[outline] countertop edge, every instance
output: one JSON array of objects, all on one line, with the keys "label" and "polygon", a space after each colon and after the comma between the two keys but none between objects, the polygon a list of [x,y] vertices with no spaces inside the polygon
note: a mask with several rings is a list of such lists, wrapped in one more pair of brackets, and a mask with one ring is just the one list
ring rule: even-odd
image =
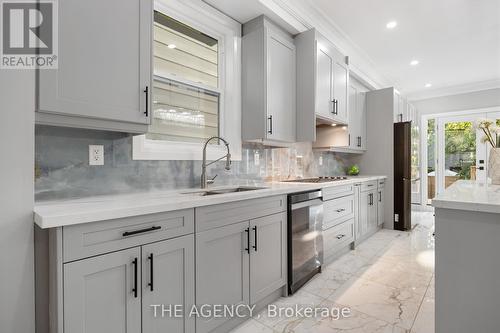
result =
[{"label": "countertop edge", "polygon": [[[300,184],[294,183],[287,187],[286,183],[279,182],[275,183],[267,184],[271,188],[258,191],[225,194],[207,199],[194,196],[193,200],[177,203],[147,204],[128,207],[117,207],[108,210],[104,209],[90,209],[84,213],[82,212],[73,212],[70,206],[79,205],[91,205],[93,201],[97,205],[107,202],[91,197],[65,201],[44,202],[35,204],[34,211],[34,223],[43,229],[51,228],[123,218],[188,209],[219,204],[279,195],[284,195],[292,193],[330,187],[359,183],[387,178],[387,176],[362,176],[358,179],[352,178],[345,181],[317,184]],[[183,189],[185,190],[167,191],[165,192],[171,192],[173,198],[176,195],[184,196],[186,192],[195,191],[198,189]],[[41,212],[43,210],[50,210],[52,207],[58,207],[55,210],[60,212],[50,214]],[[273,184],[279,184],[280,188],[272,188]],[[145,197],[152,194],[144,193],[142,195]],[[64,210],[64,205],[68,206],[66,211],[62,212]],[[123,195],[115,195],[118,199]],[[81,201],[87,198],[89,202]],[[137,197],[142,196],[138,192]]]}]

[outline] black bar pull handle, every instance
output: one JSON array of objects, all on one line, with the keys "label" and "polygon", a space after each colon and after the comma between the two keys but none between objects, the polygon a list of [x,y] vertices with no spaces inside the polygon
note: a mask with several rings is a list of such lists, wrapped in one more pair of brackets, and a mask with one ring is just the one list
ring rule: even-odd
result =
[{"label": "black bar pull handle", "polygon": [[137,298],[138,296],[138,258],[135,258],[132,263],[134,266],[134,287],[132,290],[133,294],[134,292],[134,297]]},{"label": "black bar pull handle", "polygon": [[150,286],[150,291],[152,291],[154,290],[153,285],[153,280],[154,268],[153,253],[151,253],[148,257],[149,262],[150,260],[150,282],[148,284],[149,288]]},{"label": "black bar pull handle", "polygon": [[258,235],[257,226],[255,226],[252,228],[254,232],[254,239],[255,237],[254,245],[252,246],[256,253],[257,251],[257,241]]},{"label": "black bar pull handle", "polygon": [[382,202],[382,193],[383,192],[379,191],[379,202]]},{"label": "black bar pull handle", "polygon": [[268,133],[271,134],[273,133],[273,117],[271,114],[268,118],[269,122],[269,126]]},{"label": "black bar pull handle", "polygon": [[145,106],[145,111],[144,113],[147,118],[149,114],[149,88],[150,87],[146,86],[143,92],[145,93],[145,99],[146,97]]},{"label": "black bar pull handle", "polygon": [[247,248],[246,246],[245,251],[247,251],[248,254],[250,254],[250,229],[248,228],[246,228],[245,231],[247,238]]},{"label": "black bar pull handle", "polygon": [[122,236],[125,237],[137,234],[153,231],[161,229],[161,226],[151,226],[153,227],[138,230],[132,231],[128,231],[123,233]]}]

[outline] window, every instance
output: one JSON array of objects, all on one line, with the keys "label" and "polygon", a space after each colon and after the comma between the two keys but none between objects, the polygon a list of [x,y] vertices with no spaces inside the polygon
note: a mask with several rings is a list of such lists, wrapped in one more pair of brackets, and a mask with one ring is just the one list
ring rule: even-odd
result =
[{"label": "window", "polygon": [[[218,41],[209,36],[155,10],[154,15],[154,44],[153,51],[154,59],[153,106],[152,125],[146,138],[156,140],[167,140],[187,142],[198,142],[203,141],[210,137],[219,135],[219,99],[220,93],[218,89]],[[191,85],[179,82],[191,82]]]},{"label": "window", "polygon": [[[240,25],[216,10],[202,3],[171,1],[155,1],[153,36],[153,83],[152,98],[153,106],[151,124],[147,134],[134,137],[133,159],[172,160],[186,160],[201,159],[201,148],[206,139],[213,136],[221,136],[227,138],[237,159],[241,151],[240,60]],[[208,152],[208,158],[219,154],[222,149],[217,141],[212,141]]]}]

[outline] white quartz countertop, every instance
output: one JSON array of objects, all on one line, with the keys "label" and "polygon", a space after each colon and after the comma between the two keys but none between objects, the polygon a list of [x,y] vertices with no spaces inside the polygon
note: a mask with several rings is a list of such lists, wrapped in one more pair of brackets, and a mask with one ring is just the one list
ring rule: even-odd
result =
[{"label": "white quartz countertop", "polygon": [[[78,199],[37,202],[34,209],[34,221],[40,228],[50,228],[92,222],[164,212],[218,204],[237,201],[318,189],[335,186],[357,183],[386,178],[385,176],[360,176],[356,177],[350,177],[346,180],[329,182],[320,184],[279,182],[255,184],[249,186],[266,187],[266,189],[205,196],[201,196],[197,194],[202,189],[189,189],[170,191],[159,191],[129,194],[97,196]],[[207,190],[215,190],[236,186],[216,187],[210,188]]]},{"label": "white quartz countertop", "polygon": [[467,181],[464,180],[456,182],[446,189],[443,193],[438,195],[432,202],[433,206],[437,208],[441,208],[462,210],[482,212],[493,213],[500,213],[500,185],[493,185],[475,181]]}]

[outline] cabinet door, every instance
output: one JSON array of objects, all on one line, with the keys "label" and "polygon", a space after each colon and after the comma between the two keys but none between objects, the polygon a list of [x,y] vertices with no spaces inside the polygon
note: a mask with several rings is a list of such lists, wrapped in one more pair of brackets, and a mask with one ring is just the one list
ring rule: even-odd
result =
[{"label": "cabinet door", "polygon": [[[194,234],[150,244],[142,247],[142,274],[143,278],[142,287],[143,304],[142,313],[143,332],[153,333],[170,332],[186,333],[195,331],[194,317],[187,316],[194,302],[195,277],[194,260]],[[155,318],[153,304],[173,305],[181,305],[185,312],[183,317],[169,316],[162,317],[161,307],[157,309]]]},{"label": "cabinet door", "polygon": [[[228,305],[249,304],[249,249],[250,245],[248,241],[250,229],[248,222],[242,222],[202,232],[196,234],[196,303],[200,306],[204,304],[219,304]],[[232,318],[207,318],[197,317],[196,322],[196,329],[198,333],[211,331]]]},{"label": "cabinet door", "polygon": [[348,102],[349,110],[349,124],[348,128],[349,134],[349,148],[357,150],[361,149],[361,128],[362,122],[360,110],[359,105],[359,93],[357,88],[353,85],[349,85],[349,104]]},{"label": "cabinet door", "polygon": [[250,221],[251,238],[252,246],[250,260],[250,301],[253,305],[277,289],[285,285],[287,277],[286,264],[287,257],[286,252],[286,233],[287,217],[286,213],[279,213]]},{"label": "cabinet door", "polygon": [[64,264],[64,332],[78,333],[97,332],[118,333],[141,332],[141,268],[140,247],[130,249]]},{"label": "cabinet door", "polygon": [[374,190],[369,192],[370,198],[369,197],[368,216],[368,230],[370,230],[376,227],[377,225],[377,221],[378,217],[377,212],[377,201],[378,197],[377,194],[378,194],[376,190]]},{"label": "cabinet door", "polygon": [[334,61],[334,100],[336,101],[334,118],[341,122],[346,123],[348,122],[348,83],[349,71],[347,66],[339,61]]},{"label": "cabinet door", "polygon": [[333,57],[329,53],[318,46],[317,49],[317,60],[316,83],[316,112],[319,116],[330,119],[333,117],[334,106],[333,103],[333,63],[334,65]]},{"label": "cabinet door", "polygon": [[366,150],[367,148],[367,130],[366,132],[367,123],[366,96],[366,92],[359,92],[357,100],[357,111],[359,115],[359,126],[358,124],[359,132],[359,139],[356,139],[356,141],[359,140],[358,147],[359,149]]},{"label": "cabinet door", "polygon": [[384,213],[385,193],[385,189],[383,188],[379,188],[381,189],[378,189],[377,211],[377,216],[378,216],[377,220],[377,224],[380,225],[381,225],[385,222],[384,219]]},{"label": "cabinet door", "polygon": [[359,218],[358,223],[359,235],[361,236],[365,235],[368,230],[369,219],[370,209],[369,211],[370,205],[370,193],[368,192],[361,192],[360,194],[359,207]]},{"label": "cabinet door", "polygon": [[[39,70],[39,111],[67,116],[74,116],[141,124],[149,124],[149,118],[146,114],[146,86],[151,92],[151,56],[152,0],[65,0],[58,3],[59,21],[58,43],[59,51],[59,62],[57,70]],[[152,105],[148,102],[148,108]]]},{"label": "cabinet door", "polygon": [[280,36],[271,29],[267,29],[267,111],[268,121],[270,122],[268,130],[268,138],[270,139],[288,142],[295,142],[296,134],[296,89],[295,82],[296,78],[295,51],[295,47],[293,43]]}]

